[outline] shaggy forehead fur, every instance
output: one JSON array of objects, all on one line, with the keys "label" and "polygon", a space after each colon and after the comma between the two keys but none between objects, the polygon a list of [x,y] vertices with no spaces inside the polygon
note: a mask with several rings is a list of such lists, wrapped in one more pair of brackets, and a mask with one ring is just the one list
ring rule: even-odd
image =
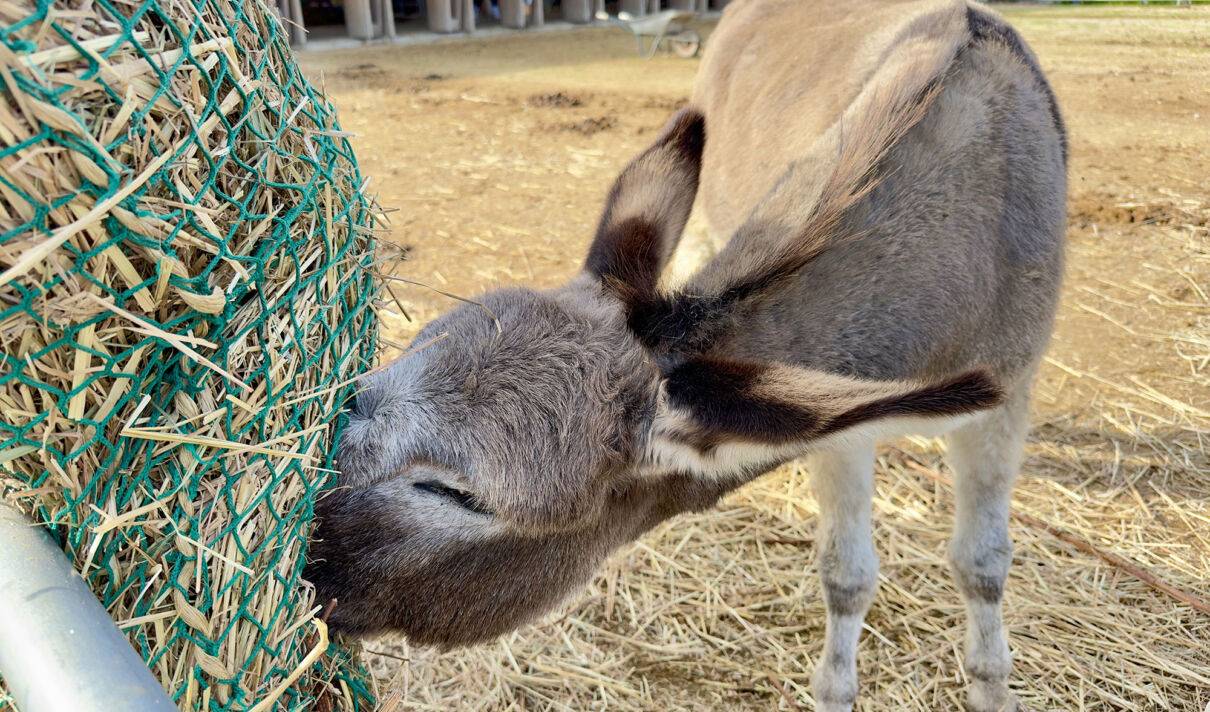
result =
[{"label": "shaggy forehead fur", "polygon": [[485,296],[482,306],[465,305],[425,327],[415,343],[433,342],[371,378],[353,413],[337,455],[346,483],[364,487],[419,462],[440,466],[464,480],[483,505],[505,520],[530,531],[555,530],[592,516],[601,499],[595,492],[609,483],[636,447],[637,429],[651,409],[651,384],[657,375],[626,327],[619,306],[583,290],[538,291],[508,288]]}]

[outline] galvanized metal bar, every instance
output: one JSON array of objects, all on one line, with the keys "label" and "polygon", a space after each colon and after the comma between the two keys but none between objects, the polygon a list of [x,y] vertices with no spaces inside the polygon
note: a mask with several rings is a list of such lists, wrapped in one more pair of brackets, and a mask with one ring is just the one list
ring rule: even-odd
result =
[{"label": "galvanized metal bar", "polygon": [[21,712],[170,712],[177,709],[166,693],[49,536],[6,503],[0,502],[0,676]]}]

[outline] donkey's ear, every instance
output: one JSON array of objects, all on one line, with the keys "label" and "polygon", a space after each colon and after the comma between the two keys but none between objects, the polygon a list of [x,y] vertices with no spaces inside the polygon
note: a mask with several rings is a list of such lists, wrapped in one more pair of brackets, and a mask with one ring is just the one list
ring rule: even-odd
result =
[{"label": "donkey's ear", "polygon": [[682,439],[681,444],[714,447],[733,441],[775,446],[804,443],[856,427],[894,418],[945,418],[976,412],[1001,403],[1002,391],[985,371],[974,371],[934,383],[866,381],[780,365],[702,358],[682,363],[666,376],[664,409],[659,429],[667,438]]},{"label": "donkey's ear", "polygon": [[622,171],[610,191],[597,232],[586,259],[585,270],[608,284],[615,284],[640,293],[653,293],[659,277],[678,243],[695,199],[705,138],[705,123],[703,115],[694,109],[681,109],[667,124],[654,144],[639,155]]}]

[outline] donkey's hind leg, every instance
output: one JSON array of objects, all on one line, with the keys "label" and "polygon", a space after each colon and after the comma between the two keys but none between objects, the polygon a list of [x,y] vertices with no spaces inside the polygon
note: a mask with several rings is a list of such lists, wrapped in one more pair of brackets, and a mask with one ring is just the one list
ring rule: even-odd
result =
[{"label": "donkey's hind leg", "polygon": [[1011,563],[1012,549],[1008,525],[1012,487],[1019,470],[1028,425],[1029,385],[1022,385],[1009,394],[1003,405],[950,433],[947,437],[949,452],[948,461],[955,473],[956,519],[949,554],[952,571],[964,598],[968,614],[964,666],[968,680],[967,707],[972,712],[1011,712],[1017,709],[1014,696],[1008,691],[1007,682],[1011,668],[1011,656],[1002,623],[1001,606],[1005,580]]},{"label": "donkey's hind leg", "polygon": [[812,476],[812,486],[820,507],[818,531],[818,563],[827,613],[824,651],[817,664],[812,681],[815,708],[823,712],[851,712],[857,693],[856,653],[864,618],[876,592],[879,564],[871,537],[871,514],[874,480],[875,449],[870,445],[842,451],[816,453],[809,457],[807,464]]}]

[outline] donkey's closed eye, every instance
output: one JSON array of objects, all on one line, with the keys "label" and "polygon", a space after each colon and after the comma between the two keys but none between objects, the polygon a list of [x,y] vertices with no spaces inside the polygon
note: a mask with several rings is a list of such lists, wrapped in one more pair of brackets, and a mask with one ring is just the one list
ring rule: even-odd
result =
[{"label": "donkey's closed eye", "polygon": [[447,486],[435,481],[416,482],[413,486],[417,489],[451,500],[463,508],[475,513],[487,516],[494,516],[493,512],[481,506],[470,493]]}]

